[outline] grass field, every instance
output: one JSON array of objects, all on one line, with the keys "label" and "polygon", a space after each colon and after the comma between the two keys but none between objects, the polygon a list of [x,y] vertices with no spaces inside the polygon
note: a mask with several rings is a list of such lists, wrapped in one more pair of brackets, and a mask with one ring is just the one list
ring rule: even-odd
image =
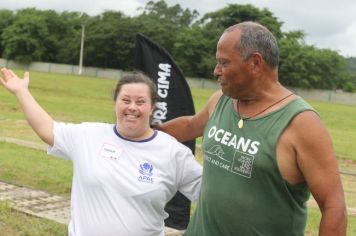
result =
[{"label": "grass field", "polygon": [[[115,122],[112,98],[112,92],[116,82],[113,80],[31,72],[30,90],[39,103],[57,120],[71,122],[91,121],[110,122]],[[72,167],[69,161],[48,157],[45,152],[23,147],[11,143],[0,142],[0,180],[47,191],[51,193],[68,196],[71,188]],[[356,138],[356,110],[354,106],[309,101],[317,110],[329,130],[333,140],[340,168],[356,173],[356,146],[354,142]],[[4,232],[8,235],[65,235],[66,227],[49,221],[28,216],[12,210],[6,203],[0,203],[0,232]],[[28,126],[20,110],[16,100],[13,96],[2,88],[0,88],[0,137],[9,137],[41,143],[34,133]],[[350,207],[356,208],[356,177],[343,176],[343,181],[347,202]],[[213,91],[204,89],[193,88],[192,92],[196,110],[199,111],[204,105]],[[311,209],[309,215],[307,235],[317,235],[318,222],[320,218],[319,210]],[[356,235],[356,217],[349,217],[348,235]],[[201,159],[199,150],[197,150],[197,158]],[[20,70],[19,74],[24,73]]]}]

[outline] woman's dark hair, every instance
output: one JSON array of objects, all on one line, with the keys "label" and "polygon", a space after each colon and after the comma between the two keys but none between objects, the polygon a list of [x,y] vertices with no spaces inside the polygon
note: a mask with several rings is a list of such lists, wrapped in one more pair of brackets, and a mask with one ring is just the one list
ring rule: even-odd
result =
[{"label": "woman's dark hair", "polygon": [[157,99],[156,86],[150,78],[142,72],[138,71],[134,71],[134,72],[127,74],[124,75],[118,82],[115,89],[113,99],[115,102],[120,92],[123,85],[128,84],[137,83],[141,83],[146,84],[149,88],[150,95],[151,101],[153,106],[155,106]]}]

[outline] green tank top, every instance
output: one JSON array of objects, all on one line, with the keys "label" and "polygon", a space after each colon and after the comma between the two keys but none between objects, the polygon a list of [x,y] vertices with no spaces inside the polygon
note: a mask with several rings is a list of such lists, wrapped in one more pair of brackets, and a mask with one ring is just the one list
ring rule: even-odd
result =
[{"label": "green tank top", "polygon": [[307,110],[314,110],[302,98],[298,97],[279,109],[264,116],[254,119],[245,120],[243,128],[239,130],[237,123],[240,118],[233,108],[233,102],[231,98],[222,95],[212,116],[209,120],[204,132],[202,147],[202,154],[204,159],[201,192],[197,206],[187,230],[184,236],[245,236],[256,235],[285,236],[304,235],[307,213],[306,203],[309,198],[310,192],[306,183],[292,185],[287,183],[282,177],[277,166],[276,155],[276,144],[280,135],[296,115]]}]

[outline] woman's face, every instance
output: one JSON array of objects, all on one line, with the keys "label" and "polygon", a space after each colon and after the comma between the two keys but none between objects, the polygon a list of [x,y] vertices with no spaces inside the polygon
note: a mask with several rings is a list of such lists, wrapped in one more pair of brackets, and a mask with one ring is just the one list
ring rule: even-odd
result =
[{"label": "woman's face", "polygon": [[130,83],[122,86],[120,91],[115,102],[115,107],[117,122],[117,129],[120,134],[127,138],[132,139],[138,139],[145,136],[150,129],[150,117],[152,114],[154,107],[151,100],[149,88],[146,84],[142,83]]}]

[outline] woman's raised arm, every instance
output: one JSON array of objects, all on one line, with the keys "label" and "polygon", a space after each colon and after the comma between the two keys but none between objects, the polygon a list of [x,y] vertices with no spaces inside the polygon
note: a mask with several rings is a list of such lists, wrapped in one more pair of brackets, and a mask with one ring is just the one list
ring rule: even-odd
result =
[{"label": "woman's raised arm", "polygon": [[43,141],[52,146],[54,141],[53,132],[53,119],[49,115],[36,101],[31,94],[28,88],[29,82],[29,72],[25,72],[23,79],[18,78],[18,76],[11,70],[4,68],[1,69],[2,75],[0,78],[0,83],[9,91],[15,95],[20,105],[28,122],[32,128]]}]

